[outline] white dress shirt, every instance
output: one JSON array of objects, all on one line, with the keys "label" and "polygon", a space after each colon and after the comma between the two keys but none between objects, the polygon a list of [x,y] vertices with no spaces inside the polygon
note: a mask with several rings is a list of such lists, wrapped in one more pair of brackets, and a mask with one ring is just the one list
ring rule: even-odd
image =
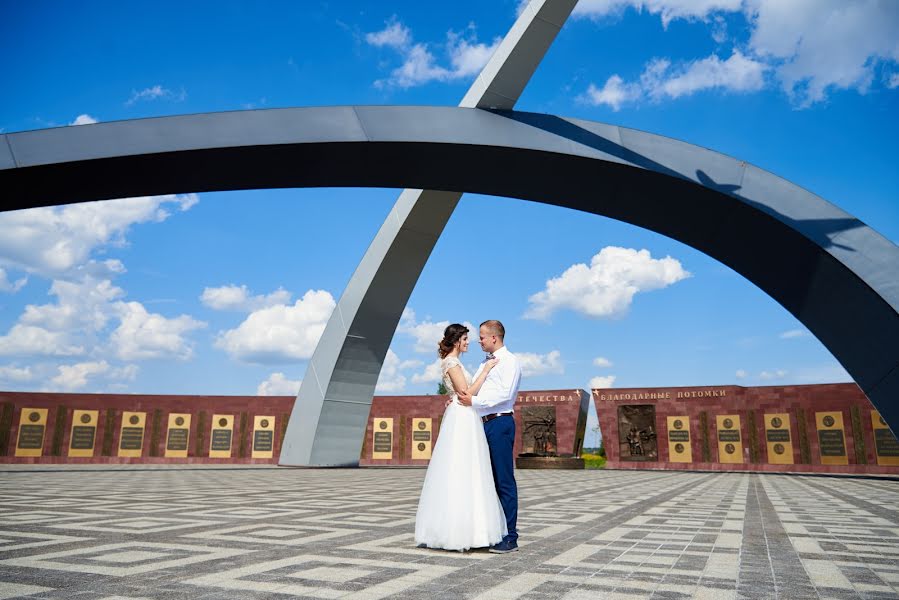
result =
[{"label": "white dress shirt", "polygon": [[[495,413],[502,413],[513,412],[519,388],[521,376],[520,364],[516,356],[504,346],[494,352],[494,356],[500,360],[490,372],[477,395],[472,397],[472,405],[476,410],[479,416]],[[485,360],[479,366],[474,376],[475,380],[483,369]]]}]

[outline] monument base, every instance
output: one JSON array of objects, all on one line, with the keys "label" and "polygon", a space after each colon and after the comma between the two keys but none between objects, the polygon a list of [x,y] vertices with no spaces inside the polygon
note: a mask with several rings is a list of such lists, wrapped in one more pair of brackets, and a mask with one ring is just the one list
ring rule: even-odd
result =
[{"label": "monument base", "polygon": [[552,469],[581,470],[585,468],[585,462],[583,458],[573,457],[543,456],[519,456],[516,460],[516,469]]}]

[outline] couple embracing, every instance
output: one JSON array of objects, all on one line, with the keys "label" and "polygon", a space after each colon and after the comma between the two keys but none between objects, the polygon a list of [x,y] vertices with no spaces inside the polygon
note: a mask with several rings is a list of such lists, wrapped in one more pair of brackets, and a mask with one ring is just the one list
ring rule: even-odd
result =
[{"label": "couple embracing", "polygon": [[514,475],[513,448],[515,436],[514,408],[521,376],[519,361],[504,345],[505,329],[500,321],[488,320],[481,324],[479,331],[480,346],[488,354],[472,378],[459,359],[469,346],[468,328],[459,324],[448,325],[438,346],[444,383],[450,396],[423,486],[416,518],[415,539],[419,547],[464,551],[473,548],[489,547],[492,553],[516,552],[518,535],[516,527],[518,506],[517,486]]}]

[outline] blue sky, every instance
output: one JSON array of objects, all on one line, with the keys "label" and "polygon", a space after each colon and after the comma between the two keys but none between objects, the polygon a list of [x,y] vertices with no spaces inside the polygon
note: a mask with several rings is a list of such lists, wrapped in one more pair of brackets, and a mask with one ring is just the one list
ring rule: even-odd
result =
[{"label": "blue sky", "polygon": [[[219,394],[294,394],[331,309],[399,192],[395,189],[312,189],[183,194],[0,214],[0,389],[100,392]],[[732,0],[582,0],[523,94],[516,108],[618,124],[677,138],[746,160],[795,182],[846,209],[893,241],[899,240],[897,145],[899,137],[899,4],[891,2]],[[846,381],[849,377],[825,348],[779,305],[727,267],[676,241],[602,217],[505,198],[464,195],[409,301],[379,382],[379,393],[433,393],[434,347],[445,322],[501,318],[508,328],[508,346],[525,358],[524,388],[807,383]],[[0,131],[5,132],[173,114],[315,105],[370,104],[456,104],[520,10],[519,1],[490,2],[177,2],[3,3],[0,7],[0,46],[5,94],[0,95]],[[497,223],[497,243],[486,249],[474,232],[480,223]]]}]

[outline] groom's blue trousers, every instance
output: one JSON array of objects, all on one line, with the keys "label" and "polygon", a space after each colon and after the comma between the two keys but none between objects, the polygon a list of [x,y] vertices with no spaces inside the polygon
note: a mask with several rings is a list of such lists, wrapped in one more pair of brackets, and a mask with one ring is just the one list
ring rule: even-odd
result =
[{"label": "groom's blue trousers", "polygon": [[484,424],[485,433],[489,448],[494,479],[497,493],[504,511],[507,523],[508,535],[504,539],[508,541],[517,542],[518,536],[517,528],[518,496],[517,485],[514,474],[513,448],[515,439],[515,421],[511,415],[495,418]]}]

